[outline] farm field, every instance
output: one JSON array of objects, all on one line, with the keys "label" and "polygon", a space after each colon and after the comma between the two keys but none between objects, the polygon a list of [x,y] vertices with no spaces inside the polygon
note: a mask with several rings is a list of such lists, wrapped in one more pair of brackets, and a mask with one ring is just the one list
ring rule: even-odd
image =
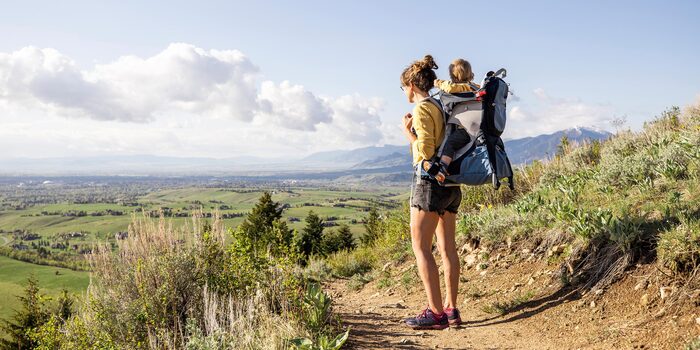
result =
[{"label": "farm field", "polygon": [[192,214],[200,210],[206,215],[219,214],[228,228],[236,228],[266,190],[271,192],[274,200],[284,207],[283,215],[291,229],[303,229],[305,218],[311,209],[327,223],[327,230],[341,224],[347,224],[356,237],[364,233],[363,220],[372,206],[382,209],[398,207],[408,199],[408,189],[403,187],[357,190],[309,187],[289,188],[244,187],[240,188],[191,185],[187,186],[155,186],[145,183],[110,184],[95,186],[92,182],[67,184],[38,182],[30,185],[19,185],[7,181],[0,188],[0,265],[0,319],[8,319],[20,304],[17,296],[22,294],[30,275],[35,275],[44,294],[56,297],[64,288],[77,296],[84,292],[89,282],[89,272],[72,270],[62,267],[85,268],[83,254],[90,251],[96,243],[111,243],[116,248],[116,233],[127,231],[132,218],[147,215],[157,218],[161,213],[176,227],[190,223]]},{"label": "farm field", "polygon": [[[98,240],[113,236],[116,232],[126,231],[133,215],[143,215],[140,210],[158,215],[158,211],[162,209],[166,211],[166,216],[177,226],[189,220],[193,211],[201,209],[205,214],[216,212],[233,217],[223,219],[228,227],[234,228],[244,220],[244,216],[254,205],[265,189],[242,190],[219,188],[193,188],[168,189],[153,192],[137,199],[137,206],[114,203],[72,203],[38,204],[20,210],[8,209],[0,211],[0,230],[7,232],[22,230],[49,237],[60,233],[75,232],[87,233],[88,241]],[[324,219],[340,224],[349,224],[353,233],[359,234],[362,230],[361,221],[370,206],[387,207],[396,207],[409,198],[406,189],[398,188],[374,191],[347,191],[303,188],[280,191],[272,190],[274,200],[285,206],[283,214],[289,221],[290,228],[299,229],[303,227],[303,219],[311,209]],[[84,212],[83,216],[73,215],[67,216],[66,213],[79,213]],[[107,214],[108,210],[121,215]],[[11,240],[7,236],[0,239]]]},{"label": "farm field", "polygon": [[42,294],[51,297],[57,297],[63,288],[76,295],[81,295],[86,289],[89,283],[89,272],[75,271],[69,269],[33,264],[12,259],[4,256],[0,256],[0,319],[5,320],[12,316],[15,310],[21,306],[17,296],[22,295],[26,286],[28,277],[32,275],[37,278]]}]

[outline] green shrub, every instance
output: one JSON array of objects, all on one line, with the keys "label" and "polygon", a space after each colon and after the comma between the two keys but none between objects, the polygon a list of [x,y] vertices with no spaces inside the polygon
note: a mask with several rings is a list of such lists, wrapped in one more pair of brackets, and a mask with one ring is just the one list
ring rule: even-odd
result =
[{"label": "green shrub", "polygon": [[372,276],[368,273],[360,273],[353,275],[348,282],[346,286],[351,291],[356,291],[362,289],[365,285],[371,281],[372,281]]},{"label": "green shrub", "polygon": [[687,350],[700,350],[700,337],[697,337],[689,342],[685,347],[684,349]]},{"label": "green shrub", "polygon": [[[195,349],[211,347],[224,349],[255,348],[283,348],[291,337],[307,334],[305,320],[298,318],[301,299],[299,292],[303,280],[294,264],[297,260],[294,252],[286,247],[264,247],[256,242],[261,236],[255,232],[240,230],[226,230],[217,217],[212,224],[199,222],[200,217],[194,217],[193,230],[176,230],[162,220],[156,221],[147,218],[137,219],[130,225],[128,238],[119,242],[119,253],[114,253],[109,245],[96,248],[89,257],[94,276],[85,301],[81,306],[78,313],[57,329],[56,322],[48,323],[36,333],[41,347],[62,349],[157,348],[190,348]],[[267,234],[277,232],[284,235],[289,231],[275,219],[271,227],[263,228]]]},{"label": "green shrub", "polygon": [[356,274],[361,274],[370,271],[375,265],[377,259],[372,248],[362,247],[352,251],[341,251],[329,256],[327,260],[333,274],[333,275],[341,277],[350,277]]},{"label": "green shrub", "polygon": [[605,221],[601,222],[601,225],[607,234],[609,240],[613,242],[625,253],[630,252],[638,246],[638,244],[642,238],[642,231],[641,227],[646,218],[642,216],[637,217],[627,212],[622,214],[618,217],[608,217],[606,214]]},{"label": "green shrub", "polygon": [[496,243],[504,242],[506,238],[511,234],[513,229],[526,224],[526,221],[524,217],[519,215],[512,210],[508,209],[501,209],[491,216],[492,219],[484,222],[484,223],[480,228],[479,235],[483,240]]},{"label": "green shrub", "polygon": [[336,230],[330,230],[324,233],[322,240],[322,244],[324,252],[326,255],[334,253],[341,250],[351,250],[357,248],[352,234],[348,225],[343,224]]},{"label": "green shrub", "polygon": [[521,214],[525,214],[534,212],[538,210],[544,206],[545,202],[540,192],[532,192],[526,195],[525,195],[518,200],[514,205],[517,212]]},{"label": "green shrub", "polygon": [[700,221],[685,222],[675,227],[662,232],[659,238],[657,249],[658,260],[661,264],[675,272],[682,273],[686,273],[695,269],[700,263]]},{"label": "green shrub", "polygon": [[328,338],[326,335],[322,335],[316,342],[312,341],[311,339],[305,338],[296,339],[292,340],[292,344],[296,349],[303,350],[336,350],[341,349],[344,344],[347,340],[349,336],[349,329],[347,331],[338,335],[332,339]]},{"label": "green shrub", "polygon": [[486,208],[477,213],[463,213],[458,217],[457,224],[456,233],[470,239],[479,238],[482,240],[494,243],[504,242],[507,237],[512,237],[519,236],[526,233],[531,227],[531,220],[537,216],[533,215],[520,214],[515,207],[499,207],[493,208]]},{"label": "green shrub", "polygon": [[599,179],[602,183],[611,185],[620,188],[624,188],[632,186],[641,186],[650,184],[653,180],[658,166],[658,161],[654,159],[644,152],[640,152],[632,156],[617,157],[604,161],[601,167],[601,171],[599,175]]},{"label": "green shrub", "polygon": [[332,269],[328,264],[325,259],[315,258],[311,258],[307,264],[304,269],[304,276],[313,281],[323,281],[329,279],[332,275]]}]

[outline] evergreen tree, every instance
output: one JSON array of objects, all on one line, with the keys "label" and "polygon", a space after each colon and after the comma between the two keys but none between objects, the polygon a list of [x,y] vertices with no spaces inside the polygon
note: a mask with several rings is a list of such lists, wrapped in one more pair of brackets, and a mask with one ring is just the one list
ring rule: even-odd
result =
[{"label": "evergreen tree", "polygon": [[264,191],[258,202],[247,216],[245,220],[239,227],[241,234],[251,241],[256,251],[266,249],[270,244],[274,242],[273,232],[274,222],[279,221],[282,217],[282,209],[279,203],[273,201],[270,192]]},{"label": "evergreen tree", "polygon": [[72,296],[71,297],[67,290],[63,289],[57,301],[58,302],[57,307],[55,314],[63,321],[67,320],[71,316],[73,312],[72,308],[75,301]]},{"label": "evergreen tree", "polygon": [[333,230],[329,230],[323,234],[322,243],[322,250],[325,255],[329,255],[334,253],[340,250],[340,243],[339,236],[337,232]]},{"label": "evergreen tree", "polygon": [[348,225],[344,224],[340,226],[337,232],[338,237],[340,250],[352,250],[356,248],[356,244],[353,236]]},{"label": "evergreen tree", "polygon": [[16,311],[11,320],[5,321],[2,327],[8,335],[9,339],[0,339],[3,349],[33,349],[38,345],[28,336],[31,332],[49,320],[50,316],[50,312],[46,309],[44,296],[40,294],[39,289],[38,282],[34,276],[29,276],[28,282],[24,295],[18,297],[22,305],[21,309]]},{"label": "evergreen tree", "polygon": [[305,220],[306,225],[301,232],[297,242],[301,254],[303,255],[304,259],[308,259],[309,256],[314,254],[319,255],[323,255],[323,247],[322,243],[324,226],[323,225],[323,220],[316,214],[312,211],[310,211]]},{"label": "evergreen tree", "polygon": [[368,216],[365,220],[364,227],[366,232],[360,239],[363,246],[372,246],[377,238],[380,236],[381,224],[379,214],[376,208],[372,207],[369,212]]},{"label": "evergreen tree", "polygon": [[334,253],[341,250],[351,250],[355,248],[355,243],[351,232],[349,226],[345,225],[341,225],[337,231],[332,231],[328,232],[323,235],[323,250],[326,255]]}]

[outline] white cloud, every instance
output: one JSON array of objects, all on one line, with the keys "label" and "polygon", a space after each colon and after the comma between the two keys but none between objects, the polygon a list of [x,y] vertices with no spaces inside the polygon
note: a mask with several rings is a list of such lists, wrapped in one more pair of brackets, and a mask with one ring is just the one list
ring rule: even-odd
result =
[{"label": "white cloud", "polygon": [[241,52],[233,50],[206,50],[187,44],[177,43],[150,57],[127,56],[83,70],[73,60],[54,49],[27,47],[11,53],[0,53],[0,121],[7,127],[0,131],[0,145],[10,152],[7,156],[26,156],[93,155],[107,152],[124,154],[145,153],[175,155],[223,157],[241,155],[300,155],[315,151],[383,144],[389,128],[381,123],[380,114],[384,106],[383,100],[355,95],[336,97],[318,96],[301,85],[288,82],[259,81],[261,71]]},{"label": "white cloud", "polygon": [[275,125],[283,126],[290,129],[303,130],[311,131],[316,130],[316,125],[323,123],[330,123],[332,120],[332,110],[327,106],[326,102],[316,96],[300,85],[293,85],[288,81],[284,81],[278,85],[271,81],[266,81],[262,83],[260,93],[258,97],[261,107],[258,113],[265,121]]},{"label": "white cloud", "polygon": [[335,99],[327,99],[327,102],[333,111],[333,123],[322,127],[318,129],[323,133],[330,136],[330,140],[334,140],[336,144],[354,145],[356,146],[380,143],[383,138],[379,113],[383,109],[384,105],[383,101],[377,98],[367,99],[356,94],[343,96]]},{"label": "white cloud", "polygon": [[529,108],[519,104],[508,108],[508,123],[504,137],[509,138],[517,138],[544,134],[575,127],[595,127],[603,129],[607,128],[614,115],[614,108],[609,105],[585,103],[579,99],[555,97],[550,95],[542,87],[532,91],[536,98],[536,106]]},{"label": "white cloud", "polygon": [[156,116],[175,110],[250,121],[257,108],[255,79],[259,70],[241,52],[233,50],[225,51],[212,50],[208,51],[186,44],[170,44],[166,49],[154,56],[144,59],[133,56],[122,57],[112,63],[97,65],[91,70],[80,70],[72,60],[56,50],[27,47],[9,54],[0,54],[0,91],[4,99],[31,107],[52,110],[63,117],[85,117],[98,120],[114,120],[128,122],[147,122],[155,120]]}]

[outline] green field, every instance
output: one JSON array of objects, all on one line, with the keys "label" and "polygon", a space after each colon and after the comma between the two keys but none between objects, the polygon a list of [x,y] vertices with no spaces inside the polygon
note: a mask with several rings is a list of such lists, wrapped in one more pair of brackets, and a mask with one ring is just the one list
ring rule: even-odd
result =
[{"label": "green field", "polygon": [[[82,231],[93,234],[87,237],[101,238],[108,237],[119,231],[125,231],[131,221],[135,207],[116,204],[69,204],[56,204],[35,205],[22,210],[6,210],[0,212],[0,229],[7,231],[21,229],[49,236],[64,232]],[[311,209],[322,217],[336,217],[338,224],[349,224],[355,234],[362,232],[362,226],[358,223],[353,224],[352,220],[361,220],[366,214],[362,209],[379,203],[379,206],[399,205],[408,195],[406,189],[398,188],[373,191],[343,191],[301,188],[288,191],[273,191],[273,200],[289,205],[282,215],[287,218],[297,218],[301,221],[290,222],[290,228],[302,229],[304,218]],[[172,208],[173,213],[185,212],[190,213],[196,208],[201,208],[204,212],[235,213],[245,214],[253,207],[262,193],[262,189],[248,192],[239,192],[235,190],[216,188],[194,188],[170,189],[153,192],[138,199],[139,206],[146,211],[157,210],[162,207]],[[76,217],[55,215],[41,215],[42,211],[51,212],[84,211],[88,213],[109,210],[125,212],[126,215],[116,216],[109,215]],[[235,227],[243,221],[243,217],[224,219],[225,224],[230,227]],[[184,224],[189,218],[171,217],[174,225]],[[230,209],[220,210],[220,205],[228,205]],[[304,206],[304,203],[312,203],[316,206]],[[346,207],[338,207],[341,203]]]},{"label": "green field", "polygon": [[[26,193],[7,186],[4,195],[0,190],[0,202],[5,204],[0,210],[0,246],[9,247],[16,244],[29,246],[29,251],[36,251],[35,244],[41,244],[53,254],[67,254],[73,259],[82,259],[79,249],[92,247],[94,243],[115,240],[114,233],[121,231],[126,231],[133,215],[144,216],[136,210],[141,207],[144,212],[156,212],[163,208],[169,208],[174,216],[165,218],[175,226],[183,225],[191,219],[191,214],[200,209],[205,213],[241,214],[241,217],[224,219],[225,226],[234,228],[241,223],[263,193],[264,188],[219,188],[191,186],[156,190],[128,198],[131,205],[115,200],[111,203],[77,203],[81,197],[71,200],[74,191],[88,191],[83,188],[38,190],[34,193]],[[311,209],[323,219],[338,224],[348,224],[355,235],[359,237],[364,231],[362,221],[367,214],[366,210],[371,207],[390,208],[399,206],[408,199],[408,189],[401,187],[359,191],[302,187],[271,190],[274,200],[284,206],[283,217],[288,219],[289,228],[298,229],[304,228],[304,220]],[[0,255],[0,319],[7,319],[19,305],[16,296],[22,294],[28,278],[31,274],[37,277],[42,292],[50,296],[57,296],[63,287],[76,294],[83,293],[88,285],[89,273],[23,262]],[[24,240],[11,232],[21,230],[39,235],[38,239]],[[89,214],[108,211],[121,211],[124,215],[109,215],[93,216]],[[71,232],[83,232],[81,237],[61,238],[57,235]],[[85,211],[86,216],[65,216],[61,213]],[[70,249],[50,246],[58,242],[64,242]],[[179,213],[187,213],[187,217],[174,217]],[[118,190],[106,189],[104,193]]]},{"label": "green field", "polygon": [[62,289],[67,289],[68,291],[77,295],[82,295],[85,291],[89,283],[89,273],[85,272],[78,272],[67,269],[33,264],[19,261],[2,256],[0,256],[0,319],[7,319],[13,315],[15,309],[17,309],[21,306],[17,296],[23,294],[29,276],[34,275],[37,279],[42,292],[48,296],[58,296]]}]

